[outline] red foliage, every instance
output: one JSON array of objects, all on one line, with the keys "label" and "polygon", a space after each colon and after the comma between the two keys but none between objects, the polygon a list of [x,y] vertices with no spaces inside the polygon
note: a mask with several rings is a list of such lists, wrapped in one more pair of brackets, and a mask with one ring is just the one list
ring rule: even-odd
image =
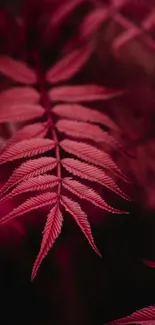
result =
[{"label": "red foliage", "polygon": [[[28,62],[31,62],[31,69],[26,62],[19,61],[7,56],[0,56],[0,72],[6,77],[18,83],[30,86],[28,87],[14,87],[1,92],[1,99],[0,122],[22,122],[27,123],[34,118],[38,122],[27,126],[27,134],[25,130],[26,126],[18,131],[4,148],[0,158],[0,164],[32,158],[23,162],[12,174],[0,191],[2,201],[27,192],[39,191],[54,187],[53,193],[47,192],[35,196],[31,193],[29,198],[11,211],[8,215],[2,217],[0,223],[7,222],[16,217],[50,204],[51,208],[47,221],[51,226],[51,231],[45,226],[43,239],[39,253],[33,269],[32,278],[36,275],[38,267],[60,233],[63,219],[59,220],[61,214],[60,205],[72,215],[95,251],[98,252],[94,242],[87,217],[79,203],[63,195],[67,191],[81,199],[86,200],[98,207],[112,213],[126,213],[119,209],[112,208],[94,189],[64,175],[63,168],[75,177],[99,183],[113,191],[124,198],[128,198],[110,176],[106,175],[106,168],[123,177],[122,173],[108,153],[96,146],[110,141],[109,134],[119,133],[119,129],[115,125],[111,118],[86,106],[75,105],[75,102],[86,102],[106,100],[122,95],[122,90],[115,90],[94,84],[85,84],[56,86],[55,84],[65,81],[74,77],[89,59],[95,48],[91,41],[58,61],[53,67],[44,72],[44,62],[40,52],[40,44],[35,43],[37,37],[32,35],[31,52],[28,44],[28,52],[25,52]],[[76,1],[69,4],[63,3],[48,7],[51,3],[44,4],[44,10],[50,9],[54,12],[55,24],[52,19],[53,30],[62,24],[66,17],[83,1]],[[40,34],[39,27],[43,2],[40,2],[37,11],[30,5],[25,21],[30,29]],[[66,160],[62,158],[62,149],[68,153],[86,161],[82,163],[76,159],[68,159],[66,164]],[[49,185],[46,172],[51,172],[56,168],[55,176],[58,181]],[[47,131],[42,136],[38,135],[38,126]],[[102,130],[101,126],[94,125],[97,123],[109,128],[109,132]],[[45,156],[33,159],[36,156],[45,154],[47,152],[53,157]],[[44,186],[40,182],[40,175],[45,175]],[[44,248],[45,236],[47,242],[52,244]],[[73,150],[69,142],[68,137],[72,139]],[[68,111],[67,102],[73,103]],[[67,103],[54,106],[58,102]],[[33,133],[29,133],[30,128],[33,128]],[[105,168],[103,172],[98,166]],[[29,187],[29,182],[35,185]],[[27,37],[29,33],[26,27]],[[53,214],[55,222],[52,222]],[[51,90],[49,84],[53,85]]]},{"label": "red foliage", "polygon": [[[95,252],[100,255],[98,240],[94,239],[92,226],[96,224],[100,232],[103,224],[101,212],[119,215],[127,213],[128,207],[123,207],[122,197],[128,202],[132,196],[146,209],[153,211],[155,206],[154,200],[155,184],[151,172],[154,176],[154,82],[155,62],[154,58],[155,44],[154,32],[155,22],[155,8],[153,0],[140,2],[133,0],[33,0],[24,0],[19,10],[12,10],[13,7],[0,8],[0,140],[2,146],[0,156],[0,166],[2,170],[0,194],[1,214],[0,220],[3,243],[7,230],[9,235],[14,233],[15,241],[21,242],[21,237],[26,237],[28,224],[37,229],[44,225],[43,236],[39,252],[33,266],[32,278],[33,280],[44,258],[55,242],[53,251],[59,250],[60,244],[63,239],[63,227],[69,227],[67,239],[72,249],[80,242],[74,235],[74,225],[67,222],[69,213],[79,227]],[[125,319],[118,319],[123,324],[130,321],[134,323],[153,324],[154,320],[154,308],[134,313]],[[56,257],[60,269],[64,268],[66,276],[71,265],[67,242],[62,249],[63,253]],[[143,258],[144,264],[153,268],[155,263]],[[74,323],[74,316],[68,323]],[[60,259],[64,253],[64,262]],[[70,271],[68,279],[73,277]]]},{"label": "red foliage", "polygon": [[149,307],[139,310],[135,312],[129,316],[113,321],[107,324],[110,324],[108,325],[120,324],[132,324],[149,325],[154,325],[155,323],[155,307],[153,306],[149,306]]}]

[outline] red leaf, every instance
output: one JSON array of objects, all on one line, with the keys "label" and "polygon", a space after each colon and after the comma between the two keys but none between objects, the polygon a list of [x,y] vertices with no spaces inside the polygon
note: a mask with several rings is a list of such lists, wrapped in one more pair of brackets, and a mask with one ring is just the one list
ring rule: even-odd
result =
[{"label": "red leaf", "polygon": [[44,110],[42,106],[38,104],[16,104],[13,102],[9,104],[4,104],[0,106],[0,123],[7,122],[20,122],[29,120],[35,118],[40,117],[44,114]]},{"label": "red leaf", "polygon": [[47,139],[36,138],[29,140],[25,140],[17,143],[5,150],[0,157],[0,164],[2,164],[11,161],[27,157],[29,157],[41,154],[54,148],[55,147],[55,143],[53,140]]},{"label": "red leaf", "polygon": [[25,104],[34,104],[39,102],[40,98],[40,94],[34,88],[30,87],[14,87],[10,89],[8,89],[0,93],[0,104],[3,105],[9,105],[13,103],[14,105]]},{"label": "red leaf", "polygon": [[86,39],[91,36],[92,36],[92,34],[96,32],[104,22],[107,17],[108,13],[109,12],[105,9],[97,8],[98,9],[94,10],[88,14],[85,18],[83,23],[81,24],[79,33],[81,37]]},{"label": "red leaf", "polygon": [[28,199],[23,203],[16,208],[15,208],[7,215],[0,219],[0,224],[6,223],[7,222],[16,217],[18,217],[33,210],[55,203],[57,199],[57,193],[47,192],[42,194],[32,197]]},{"label": "red leaf", "polygon": [[63,104],[61,105],[57,105],[52,108],[52,112],[57,115],[61,117],[69,118],[69,119],[87,122],[98,123],[103,125],[115,131],[119,131],[119,128],[115,122],[107,115],[103,113],[101,113],[96,110],[91,109],[77,104]]},{"label": "red leaf", "polygon": [[30,139],[34,137],[40,138],[44,138],[45,134],[46,136],[47,130],[46,123],[35,123],[27,125],[20,129],[8,140],[6,144],[5,149],[14,144],[21,141]]},{"label": "red leaf", "polygon": [[49,90],[49,96],[52,101],[59,101],[74,102],[87,101],[102,100],[106,100],[114,98],[114,97],[122,95],[123,92],[121,91],[112,90],[95,85],[79,85],[75,86],[63,86],[55,87]]},{"label": "red leaf", "polygon": [[75,195],[82,199],[90,201],[90,202],[98,207],[107,211],[111,213],[124,214],[126,214],[126,212],[113,208],[106,203],[96,191],[86,186],[75,180],[70,179],[68,178],[64,178],[62,184],[66,189]]},{"label": "red leaf", "polygon": [[46,76],[46,80],[51,83],[55,83],[64,81],[73,77],[79,70],[88,60],[93,50],[93,48],[92,46],[88,46],[81,49],[74,50],[71,54],[67,55],[67,56],[57,63],[47,72]]},{"label": "red leaf", "polygon": [[101,256],[101,254],[97,248],[94,242],[93,236],[92,236],[90,224],[89,224],[87,216],[84,211],[83,211],[78,203],[65,196],[62,196],[60,201],[63,206],[64,206],[65,210],[69,212],[73,217],[78,225],[81,229],[91,246],[96,253],[100,256]]},{"label": "red leaf", "polygon": [[115,163],[110,156],[106,153],[90,145],[83,143],[71,140],[64,140],[60,142],[61,147],[67,152],[78,157],[79,158],[84,160],[95,165],[102,167],[106,169],[110,169],[114,171],[115,172],[126,181],[127,181],[125,177],[119,169]]},{"label": "red leaf", "polygon": [[155,268],[155,261],[154,261],[143,259],[142,262],[146,265],[152,268]]},{"label": "red leaf", "polygon": [[38,191],[43,190],[54,187],[58,184],[59,180],[56,176],[47,174],[47,175],[40,176],[36,177],[29,178],[29,179],[22,182],[18,185],[16,187],[11,193],[9,193],[1,199],[0,198],[0,202],[3,202],[9,199],[11,199],[15,196],[19,195],[26,192],[34,191]]},{"label": "red leaf", "polygon": [[63,221],[63,217],[59,209],[59,207],[57,203],[51,210],[48,215],[47,217],[47,221],[43,232],[43,237],[39,253],[37,257],[33,267],[31,279],[33,280],[35,277],[40,266],[40,265],[45,257],[48,253],[50,249],[53,245],[56,239],[57,239],[61,232]]},{"label": "red leaf", "polygon": [[88,139],[92,140],[96,142],[104,142],[105,137],[109,137],[108,133],[104,131],[98,126],[87,123],[75,121],[66,120],[60,119],[56,124],[56,126],[59,132],[62,132],[70,136],[77,137],[81,139]]},{"label": "red leaf", "polygon": [[125,325],[126,324],[133,324],[150,325],[155,325],[155,308],[154,306],[150,306],[146,308],[144,308],[135,312],[129,316],[112,321],[108,323],[108,325],[112,325],[121,324]]},{"label": "red leaf", "polygon": [[34,160],[29,160],[21,164],[21,166],[16,169],[13,173],[8,180],[1,189],[0,191],[0,195],[1,195],[7,191],[12,187],[24,180],[46,173],[48,171],[50,171],[55,168],[57,164],[57,160],[55,158],[51,157],[40,157],[42,158],[32,159]]},{"label": "red leaf", "polygon": [[113,43],[113,49],[115,53],[115,55],[118,55],[118,51],[119,52],[121,47],[127,43],[132,39],[133,39],[139,35],[139,29],[135,27],[133,27],[128,30],[122,33],[118,36],[115,39]]},{"label": "red leaf", "polygon": [[116,193],[120,196],[127,200],[130,200],[128,196],[118,187],[112,179],[112,178],[105,174],[105,172],[100,169],[96,167],[72,158],[66,158],[61,161],[63,167],[69,172],[76,176],[78,176],[81,178],[86,179],[90,181],[96,182],[108,188]]},{"label": "red leaf", "polygon": [[52,15],[51,24],[54,28],[57,26],[58,26],[63,23],[63,22],[76,8],[77,7],[82,4],[86,2],[86,0],[67,0],[67,2],[65,2],[60,6],[59,6],[57,11],[55,11],[53,17]]},{"label": "red leaf", "polygon": [[6,76],[14,80],[14,81],[26,84],[34,84],[37,82],[37,78],[35,72],[31,69],[24,63],[20,61],[17,61],[9,57],[5,56],[0,56],[0,72],[4,74]]}]

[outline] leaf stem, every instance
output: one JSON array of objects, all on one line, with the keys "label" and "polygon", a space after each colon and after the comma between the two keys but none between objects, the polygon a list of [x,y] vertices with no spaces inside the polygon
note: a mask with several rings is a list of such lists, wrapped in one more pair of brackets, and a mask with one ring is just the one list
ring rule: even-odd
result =
[{"label": "leaf stem", "polygon": [[55,153],[57,161],[57,177],[59,178],[58,191],[58,200],[61,192],[61,177],[62,179],[61,172],[61,164],[60,149],[59,142],[57,134],[55,127],[55,125],[52,118],[51,108],[51,104],[46,88],[46,82],[44,72],[41,66],[39,57],[38,53],[35,53],[34,55],[34,59],[35,63],[36,71],[38,78],[38,82],[40,90],[41,96],[41,103],[45,110],[49,127],[51,132],[51,137],[55,142]]}]

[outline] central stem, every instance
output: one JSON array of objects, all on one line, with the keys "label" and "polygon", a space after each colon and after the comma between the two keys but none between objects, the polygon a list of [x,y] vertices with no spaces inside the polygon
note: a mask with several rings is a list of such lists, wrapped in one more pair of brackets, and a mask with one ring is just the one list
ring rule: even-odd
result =
[{"label": "central stem", "polygon": [[38,80],[41,96],[41,101],[42,105],[44,108],[46,113],[49,129],[50,129],[51,137],[54,140],[55,144],[55,154],[57,162],[57,177],[59,178],[58,191],[58,198],[61,192],[61,163],[60,150],[59,143],[55,127],[52,117],[51,110],[51,104],[46,88],[46,83],[45,76],[40,63],[39,56],[38,54],[35,54],[34,59],[35,59],[36,73],[37,71]]}]

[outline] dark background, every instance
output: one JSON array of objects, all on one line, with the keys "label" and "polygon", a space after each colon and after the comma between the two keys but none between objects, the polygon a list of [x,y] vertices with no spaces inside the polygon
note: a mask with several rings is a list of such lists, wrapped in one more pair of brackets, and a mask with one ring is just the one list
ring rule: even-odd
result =
[{"label": "dark background", "polygon": [[[28,234],[22,245],[17,247],[12,241],[6,248],[1,249],[0,287],[1,289],[1,312],[0,316],[2,324],[26,324],[47,325],[45,324],[64,325],[72,324],[91,325],[102,324],[110,320],[124,316],[136,310],[148,305],[154,304],[155,300],[155,271],[142,264],[140,257],[154,259],[154,247],[155,243],[154,234],[155,223],[154,216],[148,215],[144,215],[138,208],[138,212],[134,211],[130,216],[125,216],[119,217],[115,216],[107,218],[105,224],[99,227],[93,228],[96,241],[97,244],[103,254],[103,259],[101,259],[94,254],[83,237],[80,232],[74,224],[66,222],[61,236],[43,263],[37,277],[33,283],[30,282],[30,277],[31,269],[40,241],[39,231],[34,229],[28,229]],[[72,233],[68,230],[72,227]]]}]

